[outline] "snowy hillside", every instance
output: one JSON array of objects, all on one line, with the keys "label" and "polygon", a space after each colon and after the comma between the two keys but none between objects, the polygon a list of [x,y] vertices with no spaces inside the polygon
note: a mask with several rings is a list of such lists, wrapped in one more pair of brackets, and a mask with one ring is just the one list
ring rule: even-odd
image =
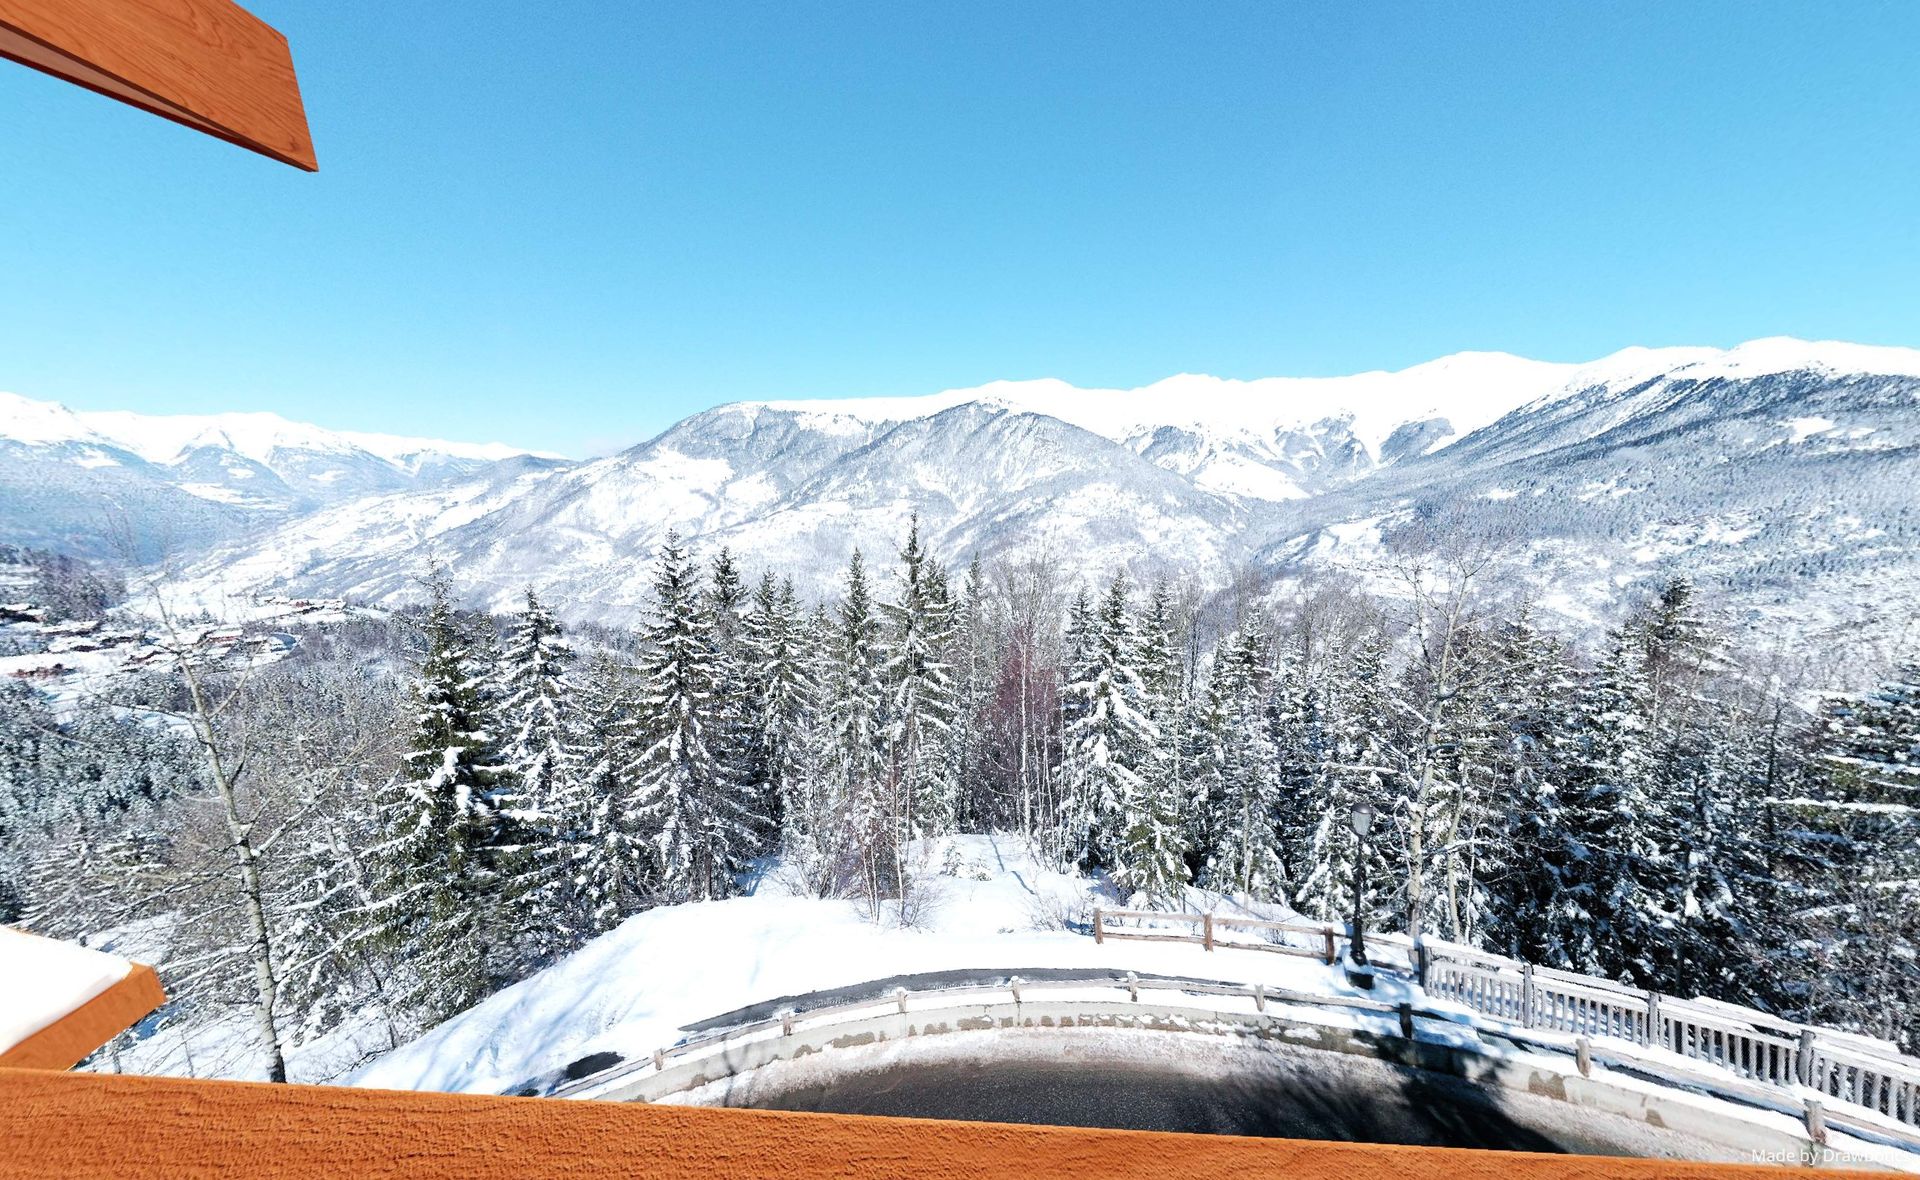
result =
[{"label": "snowy hillside", "polygon": [[0,531],[11,541],[104,555],[130,545],[147,558],[199,548],[208,540],[229,537],[260,520],[278,520],[323,506],[376,494],[429,487],[450,478],[467,476],[529,452],[499,443],[473,444],[329,430],[264,413],[173,415],[73,411],[61,405],[0,392]]},{"label": "snowy hillside", "polygon": [[[1047,869],[1025,852],[1016,836],[949,836],[929,851],[933,897],[916,929],[869,921],[852,901],[788,895],[776,865],[754,896],[654,909],[633,918],[551,968],[500,993],[362,1069],[351,1080],[362,1086],[500,1093],[553,1077],[576,1059],[601,1051],[635,1059],[685,1038],[689,1025],[747,1005],[905,974],[951,970],[1014,971],[1051,967],[1125,967],[1174,974],[1208,971],[1212,977],[1264,982],[1327,993],[1351,991],[1337,972],[1315,961],[1244,951],[1219,950],[1202,960],[1192,945],[1114,947],[1060,926],[1065,917],[1086,921],[1094,904],[1117,904],[1097,881]],[[1196,905],[1209,906],[1214,899],[1195,891]],[[697,955],[699,970],[682,966]]]}]

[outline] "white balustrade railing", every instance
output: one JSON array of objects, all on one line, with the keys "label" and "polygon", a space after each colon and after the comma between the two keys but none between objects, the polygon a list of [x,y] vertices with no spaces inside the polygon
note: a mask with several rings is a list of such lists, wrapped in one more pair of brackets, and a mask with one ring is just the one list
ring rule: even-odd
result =
[{"label": "white balustrade railing", "polygon": [[[1649,1062],[1659,1051],[1703,1063],[1737,1077],[1780,1087],[1800,1087],[1913,1127],[1920,1127],[1920,1061],[1859,1037],[1797,1024],[1759,1011],[1711,1000],[1685,1000],[1595,977],[1542,967],[1442,941],[1417,944],[1402,935],[1368,933],[1366,940],[1376,962],[1399,958],[1427,992],[1519,1029],[1625,1042],[1643,1050],[1633,1058]],[[1332,925],[1225,916],[1095,908],[1093,926],[1095,940],[1132,939],[1197,943],[1207,948],[1257,950],[1317,958],[1331,965],[1344,953],[1346,930]],[[1231,937],[1234,931],[1255,930],[1265,937],[1256,941]]]}]

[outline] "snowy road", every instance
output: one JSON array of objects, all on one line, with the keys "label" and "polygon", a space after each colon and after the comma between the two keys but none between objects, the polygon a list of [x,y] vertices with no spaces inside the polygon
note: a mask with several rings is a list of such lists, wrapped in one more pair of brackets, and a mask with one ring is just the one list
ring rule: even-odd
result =
[{"label": "snowy road", "polygon": [[1654,1126],[1536,1095],[1483,1088],[1456,1078],[1286,1045],[1195,1034],[1115,1030],[1025,1030],[978,1038],[933,1038],[836,1051],[830,1063],[808,1058],[773,1065],[679,1096],[683,1103],[791,1110],[1537,1151],[1743,1161],[1750,1156]]}]

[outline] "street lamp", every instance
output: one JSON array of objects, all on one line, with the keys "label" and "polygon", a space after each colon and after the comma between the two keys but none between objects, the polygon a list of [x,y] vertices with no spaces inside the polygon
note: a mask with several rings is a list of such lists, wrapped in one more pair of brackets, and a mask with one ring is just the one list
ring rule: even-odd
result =
[{"label": "street lamp", "polygon": [[1366,841],[1376,817],[1372,806],[1364,801],[1353,806],[1349,819],[1350,827],[1356,837],[1356,854],[1354,912],[1352,925],[1351,954],[1354,965],[1361,970],[1353,973],[1355,983],[1363,987],[1371,987],[1372,979],[1366,956],[1364,941],[1364,906],[1367,857]]}]

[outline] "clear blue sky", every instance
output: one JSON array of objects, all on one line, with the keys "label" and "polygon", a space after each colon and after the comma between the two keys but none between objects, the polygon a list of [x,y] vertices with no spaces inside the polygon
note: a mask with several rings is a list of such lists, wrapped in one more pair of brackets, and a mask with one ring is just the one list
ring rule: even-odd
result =
[{"label": "clear blue sky", "polygon": [[1182,370],[1245,377],[1399,367],[1460,349],[1502,349],[1553,360],[1589,359],[1629,344],[1728,343],[1776,333],[1920,346],[1920,3],[1306,3],[806,3],[389,3],[253,0],[292,43],[322,168],[309,176],[12,65],[0,73],[0,388],[89,408],[185,411],[262,408],[336,427],[506,440],[578,453],[641,439],[688,412],[740,397],[918,393],[1012,376],[1131,387]]}]

